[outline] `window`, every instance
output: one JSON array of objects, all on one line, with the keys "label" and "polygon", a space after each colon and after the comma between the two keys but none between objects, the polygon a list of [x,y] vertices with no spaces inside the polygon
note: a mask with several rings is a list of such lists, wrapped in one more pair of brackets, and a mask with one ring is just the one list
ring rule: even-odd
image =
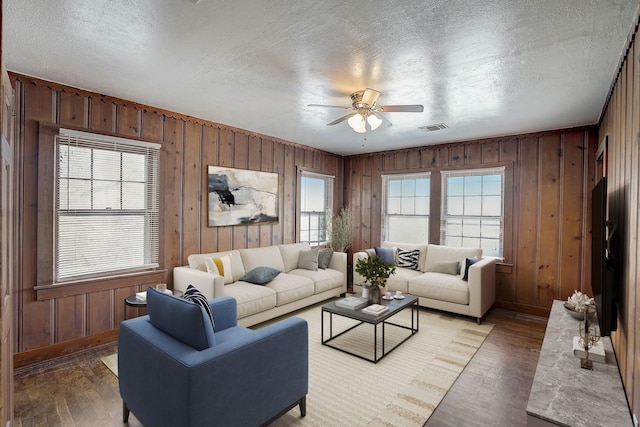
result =
[{"label": "window", "polygon": [[504,167],[498,168],[457,171],[442,171],[442,192],[443,196],[442,213],[441,244],[451,246],[482,248],[485,256],[501,257],[503,249],[504,209]]},{"label": "window", "polygon": [[159,215],[158,186],[159,144],[155,144],[61,129],[56,139],[56,155],[57,159],[55,213],[55,282],[103,274],[155,267],[158,262],[158,219]]},{"label": "window", "polygon": [[416,174],[390,175],[383,175],[383,217],[384,221],[383,232],[383,240],[395,242],[422,243],[429,241],[430,188],[430,173],[418,173]]},{"label": "window", "polygon": [[327,221],[330,221],[331,217],[333,202],[333,187],[334,177],[310,172],[302,171],[299,179],[300,197],[299,220],[299,242],[307,242],[313,246],[321,245],[327,243],[329,239],[327,235]]}]

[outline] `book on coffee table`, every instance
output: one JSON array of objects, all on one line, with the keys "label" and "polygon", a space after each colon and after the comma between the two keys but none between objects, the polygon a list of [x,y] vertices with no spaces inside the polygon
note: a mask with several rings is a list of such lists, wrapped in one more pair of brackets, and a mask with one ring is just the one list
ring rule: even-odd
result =
[{"label": "book on coffee table", "polygon": [[389,311],[388,307],[378,304],[374,304],[362,309],[362,312],[365,313],[370,314],[375,316],[383,314]]},{"label": "book on coffee table", "polygon": [[350,296],[337,301],[336,301],[335,305],[338,307],[347,309],[356,310],[365,307],[368,303],[368,299],[366,298]]}]

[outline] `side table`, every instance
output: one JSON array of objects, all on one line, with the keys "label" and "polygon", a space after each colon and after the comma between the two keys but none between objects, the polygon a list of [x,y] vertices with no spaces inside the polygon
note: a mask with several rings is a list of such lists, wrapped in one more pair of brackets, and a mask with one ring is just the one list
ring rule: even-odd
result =
[{"label": "side table", "polygon": [[[137,308],[143,308],[147,306],[146,300],[141,300],[137,299],[136,295],[134,294],[125,298],[124,303],[124,320],[128,319],[127,318],[127,306]],[[183,296],[183,292],[179,290],[171,290],[172,294],[179,297]]]}]

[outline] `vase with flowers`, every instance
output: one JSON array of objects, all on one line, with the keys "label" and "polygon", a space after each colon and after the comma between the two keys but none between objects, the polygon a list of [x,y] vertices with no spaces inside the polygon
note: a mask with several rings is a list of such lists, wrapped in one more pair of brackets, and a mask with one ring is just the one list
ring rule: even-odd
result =
[{"label": "vase with flowers", "polygon": [[395,265],[387,263],[377,256],[369,256],[369,257],[358,259],[356,263],[355,271],[362,276],[369,291],[369,301],[372,303],[380,303],[381,297],[381,288],[386,287],[386,281],[395,271]]}]

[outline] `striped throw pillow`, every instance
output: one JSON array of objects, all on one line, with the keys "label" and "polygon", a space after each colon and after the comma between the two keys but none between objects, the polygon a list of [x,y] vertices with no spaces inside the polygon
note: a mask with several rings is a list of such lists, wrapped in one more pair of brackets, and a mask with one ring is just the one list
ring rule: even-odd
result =
[{"label": "striped throw pillow", "polygon": [[405,250],[398,247],[397,253],[396,264],[398,267],[407,268],[415,270],[418,270],[418,264],[420,253],[420,249],[409,250]]},{"label": "striped throw pillow", "polygon": [[196,288],[192,285],[188,285],[187,289],[183,296],[183,298],[194,303],[199,305],[203,308],[212,324],[214,330],[215,332],[215,327],[214,316],[210,306],[206,297]]},{"label": "striped throw pillow", "polygon": [[211,274],[217,274],[224,277],[224,283],[229,284],[233,282],[233,278],[231,264],[232,254],[228,254],[218,258],[206,258],[205,263],[207,268],[207,272]]}]

